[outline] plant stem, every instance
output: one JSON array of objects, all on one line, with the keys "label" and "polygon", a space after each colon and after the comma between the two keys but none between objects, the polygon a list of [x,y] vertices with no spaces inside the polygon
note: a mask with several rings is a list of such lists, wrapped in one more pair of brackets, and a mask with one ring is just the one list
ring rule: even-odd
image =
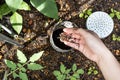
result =
[{"label": "plant stem", "polygon": [[19,70],[31,61],[27,61],[27,62],[23,64],[20,68],[18,68],[13,71],[11,71],[8,75],[7,73],[7,77],[10,76],[10,75],[18,70]]}]

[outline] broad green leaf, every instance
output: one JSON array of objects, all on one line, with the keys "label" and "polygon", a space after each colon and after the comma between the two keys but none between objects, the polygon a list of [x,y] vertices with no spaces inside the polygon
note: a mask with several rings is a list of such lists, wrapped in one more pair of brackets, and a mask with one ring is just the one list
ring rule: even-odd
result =
[{"label": "broad green leaf", "polygon": [[44,69],[42,68],[44,67],[39,64],[33,63],[29,63],[31,64],[27,64],[28,69],[33,70],[39,70]]},{"label": "broad green leaf", "polygon": [[73,77],[77,78],[81,78],[80,77],[78,73],[74,73],[73,76]]},{"label": "broad green leaf", "polygon": [[0,5],[0,19],[2,19],[2,16],[5,15],[6,15],[11,12],[10,8],[4,3],[3,5]]},{"label": "broad green leaf", "polygon": [[19,75],[20,79],[23,80],[28,80],[27,74],[26,73],[22,73],[20,70]]},{"label": "broad green leaf", "polygon": [[34,62],[38,60],[42,55],[44,52],[45,51],[40,51],[42,52],[36,53],[31,56],[29,61]]},{"label": "broad green leaf", "polygon": [[13,73],[13,77],[14,79],[18,77],[19,75],[14,72]]},{"label": "broad green leaf", "polygon": [[46,16],[53,18],[58,19],[58,12],[55,0],[30,0],[31,4],[39,11]]},{"label": "broad green leaf", "polygon": [[17,63],[17,65],[21,71],[26,72],[27,70],[23,67],[25,66],[23,66],[19,63]]},{"label": "broad green leaf", "polygon": [[71,76],[70,79],[71,80],[77,80],[75,77]]},{"label": "broad green leaf", "polygon": [[20,10],[30,10],[30,6],[25,2],[23,1],[19,7]]},{"label": "broad green leaf", "polygon": [[114,13],[110,13],[110,17],[112,18],[116,15]]},{"label": "broad green leaf", "polygon": [[[10,17],[10,21],[14,30],[19,34],[21,32],[22,28],[23,19],[21,15],[16,12]],[[15,0],[15,1],[16,1],[17,0]]]},{"label": "broad green leaf", "polygon": [[80,13],[79,16],[81,18],[83,18],[84,14],[85,13]]},{"label": "broad green leaf", "polygon": [[60,71],[55,70],[53,73],[56,77],[57,76],[61,75]]},{"label": "broad green leaf", "polygon": [[120,12],[116,12],[116,15],[119,20],[120,18]]},{"label": "broad green leaf", "polygon": [[65,80],[61,78],[63,78],[63,74],[62,74],[58,76],[57,79],[58,80]]},{"label": "broad green leaf", "polygon": [[16,69],[16,65],[13,61],[7,60],[5,58],[5,63],[7,66],[8,67],[12,70],[15,70]]},{"label": "broad green leaf", "polygon": [[24,0],[5,0],[6,3],[13,12],[15,12],[19,7],[23,1]]},{"label": "broad green leaf", "polygon": [[63,73],[65,73],[66,68],[62,63],[60,66],[60,71]]},{"label": "broad green leaf", "polygon": [[77,68],[76,64],[73,64],[72,69],[73,73],[74,72],[78,69]]},{"label": "broad green leaf", "polygon": [[93,74],[96,75],[98,74],[98,71],[96,70],[94,70]]},{"label": "broad green leaf", "polygon": [[72,69],[67,69],[65,72],[65,74],[69,74],[71,70]]},{"label": "broad green leaf", "polygon": [[77,72],[79,74],[84,74],[84,70],[82,69],[78,69]]},{"label": "broad green leaf", "polygon": [[17,50],[17,56],[19,60],[20,63],[25,63],[27,60],[26,56],[23,54],[24,53],[19,50]]}]

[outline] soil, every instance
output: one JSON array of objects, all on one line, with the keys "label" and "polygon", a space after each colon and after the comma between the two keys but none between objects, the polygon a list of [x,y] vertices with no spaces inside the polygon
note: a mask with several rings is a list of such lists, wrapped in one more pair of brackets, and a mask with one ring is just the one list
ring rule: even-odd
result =
[{"label": "soil", "polygon": [[[17,12],[22,15],[23,19],[23,27],[22,31],[19,35],[19,39],[14,39],[25,46],[24,48],[20,48],[16,46],[1,41],[0,44],[0,80],[2,80],[5,72],[8,71],[9,71],[4,62],[4,59],[8,59],[14,61],[14,62],[18,62],[16,55],[16,50],[18,49],[24,52],[24,53],[27,57],[28,58],[35,53],[43,50],[44,51],[45,51],[41,58],[36,62],[44,66],[45,68],[41,71],[29,71],[28,69],[27,73],[29,80],[56,80],[55,76],[53,75],[53,71],[55,70],[59,70],[59,67],[62,62],[67,68],[69,68],[74,64],[72,63],[76,63],[78,68],[80,68],[84,69],[85,72],[82,76],[81,74],[80,80],[104,80],[104,78],[100,70],[96,64],[96,63],[93,62],[87,59],[81,52],[74,50],[71,52],[65,53],[61,53],[54,50],[51,46],[49,41],[49,37],[51,30],[51,28],[60,20],[55,20],[47,17],[43,15],[34,8],[31,5],[31,11],[26,11],[22,10],[18,11]],[[110,9],[113,8],[119,11],[120,11],[120,0],[75,0],[56,0],[56,1],[58,8],[59,13],[59,17],[62,21],[67,20],[73,22],[80,27],[86,29],[85,23],[86,25],[86,19],[82,18],[79,18],[79,13],[84,9],[92,8],[93,10],[93,12],[98,11],[104,11],[108,13],[110,13]],[[115,25],[114,30],[111,35],[104,39],[102,39],[105,44],[110,50],[120,63],[120,42],[118,41],[113,41],[112,38],[112,34],[114,34],[118,36],[120,36],[120,21],[116,18],[114,18],[114,21]],[[10,13],[9,15],[4,16],[2,20],[0,20],[0,24],[1,23],[6,26],[10,29],[14,31],[11,27],[10,20],[9,22],[10,17]],[[96,75],[93,74],[89,75],[87,73],[90,66],[95,66],[99,73]],[[4,31],[1,32],[13,39],[13,37],[12,37]],[[13,80],[13,79],[12,75],[8,77],[8,80]],[[1,4],[5,2],[2,0],[0,1],[0,5]],[[15,80],[19,80],[18,78]]]}]

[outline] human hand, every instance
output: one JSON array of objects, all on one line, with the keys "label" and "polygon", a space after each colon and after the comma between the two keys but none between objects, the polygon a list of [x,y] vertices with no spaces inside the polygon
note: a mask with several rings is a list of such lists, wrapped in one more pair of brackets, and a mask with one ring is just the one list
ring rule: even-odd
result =
[{"label": "human hand", "polygon": [[64,40],[66,39],[61,39],[61,41],[65,43],[67,45],[76,49],[80,51],[88,58],[93,61],[98,62],[101,57],[105,55],[106,51],[108,50],[101,40],[99,38],[94,32],[85,30],[80,28],[81,29],[71,28],[67,28],[63,29],[64,33],[61,34],[66,35],[70,36],[69,37],[69,41],[68,39]]}]

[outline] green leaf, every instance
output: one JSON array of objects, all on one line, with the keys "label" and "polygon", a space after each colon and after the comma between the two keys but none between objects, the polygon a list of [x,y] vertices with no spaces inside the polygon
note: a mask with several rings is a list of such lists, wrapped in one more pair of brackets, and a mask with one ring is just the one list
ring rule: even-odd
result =
[{"label": "green leaf", "polygon": [[20,79],[24,80],[28,80],[27,74],[25,73],[19,72],[19,75]]},{"label": "green leaf", "polygon": [[55,70],[53,73],[56,77],[57,76],[61,75],[60,71]]},{"label": "green leaf", "polygon": [[7,66],[8,67],[12,70],[15,70],[16,69],[16,65],[13,61],[7,60],[5,58],[5,63]]},{"label": "green leaf", "polygon": [[66,68],[62,63],[60,66],[60,71],[63,73],[65,73]]},{"label": "green leaf", "polygon": [[72,69],[67,69],[65,72],[65,74],[69,74],[71,70]]},{"label": "green leaf", "polygon": [[63,75],[63,74],[59,75],[57,78],[57,80],[65,80],[61,78],[64,76]]},{"label": "green leaf", "polygon": [[6,3],[13,12],[15,12],[19,7],[23,1],[24,0],[5,0]]},{"label": "green leaf", "polygon": [[120,18],[120,12],[116,12],[116,15],[119,20]]},{"label": "green leaf", "polygon": [[117,39],[115,34],[112,35],[112,40],[115,41],[117,40],[115,39]]},{"label": "green leaf", "polygon": [[[12,24],[13,29],[19,34],[21,32],[22,28],[23,19],[21,15],[20,15],[16,12],[10,17],[10,21]],[[14,0],[17,1],[19,0]]]},{"label": "green leaf", "polygon": [[73,76],[73,77],[77,78],[81,78],[80,77],[78,73],[74,73]]},{"label": "green leaf", "polygon": [[87,75],[88,74],[89,76],[92,72],[93,71],[88,71]]},{"label": "green leaf", "polygon": [[31,56],[29,61],[34,62],[38,60],[42,55],[44,52],[45,51],[40,51],[42,52],[36,53]]},{"label": "green leaf", "polygon": [[88,15],[83,16],[86,18],[88,18]]},{"label": "green leaf", "polygon": [[79,74],[84,74],[84,70],[82,69],[78,69],[77,72]]},{"label": "green leaf", "polygon": [[74,72],[78,69],[77,68],[76,64],[73,64],[72,69],[73,73]]},{"label": "green leaf", "polygon": [[83,18],[84,14],[85,13],[80,13],[79,16],[81,18]]},{"label": "green leaf", "polygon": [[20,63],[25,63],[27,60],[26,56],[19,50],[17,50],[17,56],[19,60]]},{"label": "green leaf", "polygon": [[39,64],[33,63],[29,63],[31,64],[27,64],[28,69],[33,70],[39,70],[44,69],[42,68],[44,67]]},{"label": "green leaf", "polygon": [[114,9],[112,7],[111,10],[112,14],[114,11]]},{"label": "green leaf", "polygon": [[24,72],[28,71],[19,63],[17,63],[17,65],[20,69],[21,70]]},{"label": "green leaf", "polygon": [[93,73],[95,74],[93,75],[95,75],[99,74],[98,73],[97,69],[96,71],[95,69]]},{"label": "green leaf", "polygon": [[88,9],[87,12],[88,15],[92,14],[92,9]]},{"label": "green leaf", "polygon": [[70,79],[71,80],[77,80],[75,77],[71,76]]},{"label": "green leaf", "polygon": [[18,77],[19,75],[14,72],[13,73],[13,77],[14,79]]},{"label": "green leaf", "polygon": [[6,15],[11,12],[10,8],[4,3],[3,5],[0,5],[0,19],[2,19],[2,16],[5,15]]},{"label": "green leaf", "polygon": [[30,6],[25,2],[23,1],[19,7],[20,10],[30,10]]},{"label": "green leaf", "polygon": [[112,18],[116,15],[114,13],[110,13],[110,17]]},{"label": "green leaf", "polygon": [[30,0],[31,4],[39,11],[46,16],[53,18],[58,19],[58,12],[55,0]]}]

